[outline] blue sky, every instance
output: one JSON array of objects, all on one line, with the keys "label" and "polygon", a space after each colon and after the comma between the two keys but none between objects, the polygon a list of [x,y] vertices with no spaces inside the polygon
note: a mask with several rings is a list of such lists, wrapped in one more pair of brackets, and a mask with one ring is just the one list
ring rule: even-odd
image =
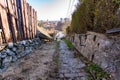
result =
[{"label": "blue sky", "polygon": [[[72,7],[70,11],[69,9],[69,13],[68,16],[66,16],[67,13],[70,0],[27,0],[28,3],[37,11],[38,19],[39,20],[60,20],[60,18],[63,18],[68,17],[71,13],[72,15],[72,11],[73,12],[75,8],[75,4],[77,3],[77,0],[73,0],[74,4],[71,3]],[[72,0],[71,1],[72,3]]]}]

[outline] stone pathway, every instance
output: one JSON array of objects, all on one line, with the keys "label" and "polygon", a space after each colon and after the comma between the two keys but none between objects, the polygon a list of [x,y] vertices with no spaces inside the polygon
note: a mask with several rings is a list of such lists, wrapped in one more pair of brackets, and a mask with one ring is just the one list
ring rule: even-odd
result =
[{"label": "stone pathway", "polygon": [[88,80],[87,77],[87,75],[83,68],[86,66],[79,58],[75,58],[74,55],[75,52],[68,49],[68,48],[64,41],[61,41],[59,47],[59,51],[60,49],[59,54],[59,60],[60,62],[58,72],[58,76],[60,80]]}]

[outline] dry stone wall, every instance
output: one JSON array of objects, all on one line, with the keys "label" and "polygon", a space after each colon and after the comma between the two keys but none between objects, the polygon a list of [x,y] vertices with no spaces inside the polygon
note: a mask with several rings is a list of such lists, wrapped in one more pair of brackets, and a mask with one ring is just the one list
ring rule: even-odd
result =
[{"label": "dry stone wall", "polygon": [[115,80],[120,80],[120,37],[111,36],[107,37],[106,35],[93,32],[88,32],[85,34],[75,34],[74,36],[70,37],[67,38],[75,45],[76,49],[78,49],[79,52],[83,54],[83,56],[87,57],[90,61],[92,61],[97,64],[107,72],[111,74],[111,75],[114,79]]},{"label": "dry stone wall", "polygon": [[25,40],[15,43],[8,43],[8,44],[4,50],[0,51],[0,72],[2,72],[6,70],[10,65],[12,63],[29,54],[34,50],[32,49],[36,49],[39,45],[40,46],[42,42],[41,42],[39,38],[34,38],[36,39],[29,40]]}]

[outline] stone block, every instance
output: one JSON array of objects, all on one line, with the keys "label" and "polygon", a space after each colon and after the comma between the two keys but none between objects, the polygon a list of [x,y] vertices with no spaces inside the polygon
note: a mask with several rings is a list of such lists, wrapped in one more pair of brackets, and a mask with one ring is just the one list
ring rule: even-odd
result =
[{"label": "stone block", "polygon": [[17,49],[16,47],[13,47],[11,50],[15,52]]},{"label": "stone block", "polygon": [[27,41],[26,40],[24,40],[20,42],[22,43],[20,44],[26,45]]},{"label": "stone block", "polygon": [[17,56],[12,56],[12,62],[14,62],[18,60]]},{"label": "stone block", "polygon": [[8,44],[8,48],[13,48],[14,46],[15,45],[11,42],[9,43]]},{"label": "stone block", "polygon": [[15,53],[9,49],[6,49],[5,52],[6,52],[8,56],[12,56],[16,54]]},{"label": "stone block", "polygon": [[21,52],[25,50],[25,47],[23,46],[19,47],[17,47],[17,52]]},{"label": "stone block", "polygon": [[8,66],[12,60],[12,56],[8,56],[3,59],[3,64],[4,66]]},{"label": "stone block", "polygon": [[7,55],[7,53],[3,52],[0,53],[0,58],[5,58]]}]

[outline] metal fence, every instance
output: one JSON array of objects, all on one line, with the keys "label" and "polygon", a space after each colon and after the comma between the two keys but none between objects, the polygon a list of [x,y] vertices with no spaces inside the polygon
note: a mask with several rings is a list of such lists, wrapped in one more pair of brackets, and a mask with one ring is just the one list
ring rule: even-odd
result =
[{"label": "metal fence", "polygon": [[0,44],[11,42],[15,42],[23,40],[30,39],[34,38],[36,34],[37,20],[37,11],[36,13],[35,9],[31,8],[33,7],[29,5],[26,1],[27,0],[0,0]]}]

